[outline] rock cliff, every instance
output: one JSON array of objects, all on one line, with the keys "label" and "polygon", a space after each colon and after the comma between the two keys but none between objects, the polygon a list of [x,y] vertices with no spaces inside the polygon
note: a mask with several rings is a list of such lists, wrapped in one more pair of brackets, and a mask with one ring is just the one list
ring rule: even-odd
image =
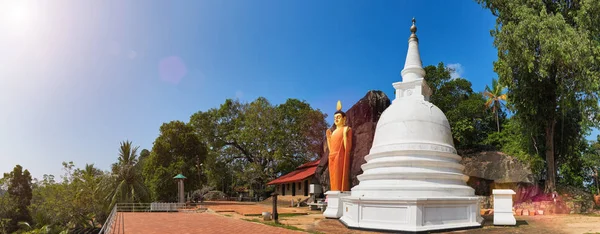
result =
[{"label": "rock cliff", "polygon": [[[355,104],[351,108],[346,111],[347,121],[347,125],[353,129],[353,138],[351,156],[351,188],[359,183],[356,177],[362,173],[361,165],[366,162],[364,157],[369,154],[375,132],[377,122],[383,112],[391,103],[386,94],[381,91],[377,91],[371,90]],[[317,168],[316,173],[325,192],[329,189],[329,179],[328,162],[327,158],[329,153],[326,143],[324,143],[321,157],[324,157]],[[333,131],[336,126],[332,126]],[[324,138],[322,142],[327,142]]]}]

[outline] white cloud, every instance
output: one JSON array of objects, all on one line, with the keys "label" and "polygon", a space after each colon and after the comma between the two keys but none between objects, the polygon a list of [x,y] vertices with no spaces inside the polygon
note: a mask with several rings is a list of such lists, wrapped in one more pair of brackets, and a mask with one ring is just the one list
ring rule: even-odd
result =
[{"label": "white cloud", "polygon": [[464,69],[462,65],[460,63],[456,63],[454,64],[447,64],[449,65],[445,66],[451,70],[451,79],[462,78],[463,78]]},{"label": "white cloud", "polygon": [[244,93],[242,91],[238,90],[237,92],[236,90],[235,96],[236,98],[241,99],[244,95]]}]

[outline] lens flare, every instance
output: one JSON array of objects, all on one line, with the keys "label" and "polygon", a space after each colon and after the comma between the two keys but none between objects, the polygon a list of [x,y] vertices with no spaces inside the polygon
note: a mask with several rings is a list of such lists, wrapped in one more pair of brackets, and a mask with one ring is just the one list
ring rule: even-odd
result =
[{"label": "lens flare", "polygon": [[165,58],[161,60],[159,64],[159,68],[160,78],[164,81],[174,84],[178,84],[181,80],[187,73],[187,69],[185,64],[182,59],[177,56],[171,56]]}]

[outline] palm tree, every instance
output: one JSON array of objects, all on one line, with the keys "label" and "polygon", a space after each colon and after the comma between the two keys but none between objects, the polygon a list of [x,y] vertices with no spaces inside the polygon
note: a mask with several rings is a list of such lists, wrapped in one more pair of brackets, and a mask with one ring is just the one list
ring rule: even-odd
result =
[{"label": "palm tree", "polygon": [[492,108],[492,112],[495,113],[496,117],[497,127],[497,131],[500,132],[499,121],[499,112],[504,104],[503,105],[502,101],[507,101],[507,94],[503,93],[506,87],[500,84],[497,79],[492,79],[492,86],[491,90],[486,84],[485,90],[483,94],[488,98],[485,104],[486,108]]},{"label": "palm tree", "polygon": [[140,146],[132,147],[132,142],[128,141],[120,142],[120,145],[118,161],[112,165],[112,190],[109,194],[108,198],[111,203],[111,207],[118,202],[125,202],[129,203],[146,201],[149,197],[149,193],[147,188],[144,183],[138,163],[138,158],[137,151]]}]

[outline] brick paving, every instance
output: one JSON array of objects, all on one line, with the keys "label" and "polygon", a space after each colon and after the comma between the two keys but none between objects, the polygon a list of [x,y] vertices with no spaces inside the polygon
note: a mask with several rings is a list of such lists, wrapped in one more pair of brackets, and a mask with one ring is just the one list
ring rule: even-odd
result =
[{"label": "brick paving", "polygon": [[[202,203],[202,206],[207,208],[215,212],[234,212],[246,216],[258,216],[262,215],[262,212],[272,212],[272,206],[259,203],[242,202],[214,201]],[[281,207],[281,206],[277,209],[279,214],[308,214],[308,208],[306,207],[295,208],[291,207]]]},{"label": "brick paving", "polygon": [[[532,216],[517,216],[517,226],[497,226],[493,225],[493,215],[486,215],[483,227],[473,229],[449,231],[441,231],[438,233],[446,233],[485,234],[502,234],[506,233],[527,234],[559,234],[600,233],[600,215],[596,216],[592,215],[554,215]],[[337,220],[331,219],[322,219],[315,222],[313,226],[304,230],[318,232],[330,234],[375,234],[380,232],[349,229]]]},{"label": "brick paving", "polygon": [[192,213],[174,212],[172,213],[122,213],[125,225],[124,229],[125,233],[139,233],[150,234],[178,233],[176,234],[201,233],[228,234],[232,233],[236,234],[247,233],[276,234],[297,234],[301,232],[266,225],[237,219],[230,218],[215,214],[207,213]]}]

